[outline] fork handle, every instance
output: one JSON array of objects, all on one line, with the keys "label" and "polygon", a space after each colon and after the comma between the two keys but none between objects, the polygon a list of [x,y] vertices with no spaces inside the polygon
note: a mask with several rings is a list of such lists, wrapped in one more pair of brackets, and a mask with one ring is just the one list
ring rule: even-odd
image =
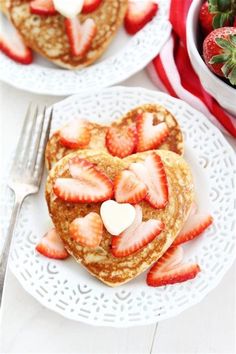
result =
[{"label": "fork handle", "polygon": [[24,196],[15,196],[15,200],[14,205],[12,212],[9,226],[5,240],[2,252],[0,258],[0,307],[1,307],[4,284],[4,281],[8,262],[8,258],[10,250],[12,240],[14,233],[15,227],[17,223],[18,216],[21,208],[22,203],[24,199]]}]

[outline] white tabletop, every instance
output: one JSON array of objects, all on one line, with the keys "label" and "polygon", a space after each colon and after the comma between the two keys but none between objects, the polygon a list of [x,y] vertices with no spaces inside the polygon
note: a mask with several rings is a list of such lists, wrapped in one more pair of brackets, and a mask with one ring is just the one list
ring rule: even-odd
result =
[{"label": "white tabletop", "polygon": [[[199,304],[186,311],[177,317],[160,323],[143,327],[137,327],[126,329],[118,329],[98,327],[94,327],[66,319],[41,306],[36,300],[26,293],[11,272],[7,274],[5,294],[1,311],[0,334],[0,350],[2,354],[8,353],[23,354],[35,353],[50,354],[57,353],[70,354],[74,353],[79,354],[105,354],[109,353],[116,354],[144,354],[148,353],[175,354],[200,354],[231,354],[236,353],[236,291],[235,287],[236,271],[235,264],[225,276],[219,286],[215,289]],[[59,97],[47,97],[32,94],[15,89],[5,84],[1,84],[0,108],[1,126],[1,158],[7,159],[9,153],[15,146],[27,105],[31,101],[50,104],[63,99]],[[140,86],[155,89],[144,70],[122,84],[128,86]],[[235,140],[226,138],[232,144],[236,151]]]}]

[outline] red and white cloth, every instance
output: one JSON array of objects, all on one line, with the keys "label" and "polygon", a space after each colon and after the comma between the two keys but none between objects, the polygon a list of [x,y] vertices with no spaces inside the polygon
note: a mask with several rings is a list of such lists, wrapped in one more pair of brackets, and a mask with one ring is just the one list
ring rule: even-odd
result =
[{"label": "red and white cloth", "polygon": [[188,56],[186,41],[186,20],[188,11],[191,4],[192,0],[171,0],[170,11],[170,21],[173,27],[171,36],[162,49],[160,53],[153,61],[148,68],[149,73],[154,83],[163,91],[167,92],[171,95],[187,102],[193,107],[205,114],[210,120],[224,132],[236,137],[236,116],[235,118],[230,115],[218,104],[216,100],[205,91],[198,77],[193,69]]}]

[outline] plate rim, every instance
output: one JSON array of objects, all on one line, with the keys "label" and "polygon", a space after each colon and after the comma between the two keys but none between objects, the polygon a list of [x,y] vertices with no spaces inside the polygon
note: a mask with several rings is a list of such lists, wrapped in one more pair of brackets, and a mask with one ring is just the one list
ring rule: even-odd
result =
[{"label": "plate rim", "polygon": [[[35,68],[40,67],[42,74],[44,68],[48,74],[51,72],[60,72],[61,70],[62,75],[73,75],[70,80],[73,83],[64,88],[63,85],[53,85],[53,88],[47,85],[46,80],[43,87],[36,85],[31,85],[32,80],[36,79],[35,75],[31,79],[29,75],[27,81],[19,80],[19,78],[13,77],[8,73],[13,69],[19,72],[19,76],[23,74],[24,70],[24,66],[15,62],[1,54],[4,58],[3,64],[1,65],[1,56],[0,58],[0,81],[19,89],[36,94],[55,96],[66,96],[85,93],[92,93],[107,87],[116,85],[126,80],[146,67],[158,54],[168,39],[171,33],[172,26],[165,14],[159,15],[159,11],[155,18],[142,29],[129,39],[125,45],[117,52],[112,54],[100,62],[95,62],[89,66],[78,70],[68,70],[56,66],[51,68],[49,67],[44,67],[40,64],[34,63],[30,64]],[[153,32],[156,26],[166,26],[165,36],[161,36],[161,46],[156,47],[152,46],[151,50],[147,52],[145,56],[142,56],[142,60],[138,61],[127,70],[123,70],[121,75],[117,70],[117,75],[111,75],[103,81],[99,79],[99,86],[97,83],[94,87],[90,85],[88,88],[83,84],[84,87],[80,88],[78,79],[79,77],[83,78],[84,72],[88,72],[92,68],[95,70],[101,68],[103,72],[106,67],[109,69],[114,60],[118,60],[128,48],[140,49],[135,42],[136,38],[138,42],[142,43],[145,38],[148,34],[150,28]],[[6,61],[9,62],[9,69],[5,74],[5,71],[1,69]],[[30,66],[27,66],[27,70],[30,70]],[[129,41],[133,41],[132,45]]]},{"label": "plate rim", "polygon": [[[10,262],[10,268],[12,272],[17,279],[25,290],[27,292],[37,300],[42,305],[50,310],[60,314],[64,317],[72,320],[81,322],[95,326],[111,327],[118,328],[125,328],[144,325],[153,324],[160,321],[174,317],[186,310],[199,303],[219,284],[225,275],[234,263],[236,256],[232,251],[229,260],[224,265],[224,272],[219,276],[215,278],[208,287],[206,292],[202,292],[201,296],[197,296],[195,299],[191,298],[191,301],[186,304],[179,309],[169,311],[167,315],[165,313],[164,318],[159,317],[155,320],[154,318],[148,319],[142,319],[142,321],[132,323],[128,322],[124,323],[120,321],[116,323],[107,323],[103,320],[97,319],[96,322],[93,320],[84,318],[82,321],[73,317],[73,316],[57,307],[49,306],[53,304],[51,303],[49,304],[45,301],[36,293],[32,287],[27,287],[27,284],[21,281],[21,279],[18,274],[17,269],[15,269],[13,264],[14,263]],[[233,160],[236,164],[236,156],[232,147],[225,138],[221,131],[215,126],[206,118],[204,114],[193,108],[187,103],[179,99],[173,97],[167,94],[162,92],[144,88],[137,86],[133,87],[117,86],[112,87],[104,89],[98,94],[108,91],[115,91],[119,90],[125,92],[138,91],[155,94],[157,98],[162,96],[170,99],[175,102],[180,102],[186,107],[184,108],[189,108],[194,111],[201,116],[201,119],[211,126],[212,130],[223,139],[232,156]],[[62,102],[74,100],[75,97],[79,97],[96,96],[96,93],[86,94],[88,93],[79,94],[73,95],[58,102],[54,104],[50,107],[48,109],[56,105],[60,105]]]}]

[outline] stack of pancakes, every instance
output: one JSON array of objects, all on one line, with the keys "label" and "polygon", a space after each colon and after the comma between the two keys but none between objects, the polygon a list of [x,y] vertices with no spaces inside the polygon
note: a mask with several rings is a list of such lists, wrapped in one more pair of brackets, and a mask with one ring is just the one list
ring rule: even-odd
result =
[{"label": "stack of pancakes", "polygon": [[169,201],[164,209],[154,209],[147,201],[143,200],[139,204],[142,208],[144,222],[150,219],[157,219],[165,223],[165,228],[158,237],[136,252],[126,257],[117,258],[113,256],[110,249],[112,235],[104,228],[103,236],[99,247],[95,248],[84,247],[69,236],[69,226],[75,218],[82,217],[91,212],[100,213],[101,203],[68,203],[55,196],[53,189],[55,181],[58,177],[70,177],[68,166],[69,160],[75,156],[85,159],[94,164],[112,180],[121,171],[128,168],[132,162],[142,162],[150,152],[149,151],[133,154],[123,159],[110,155],[106,147],[105,138],[109,126],[95,124],[90,122],[91,139],[89,145],[84,149],[76,150],[68,149],[60,144],[58,131],[54,133],[48,143],[46,151],[46,164],[50,170],[46,186],[46,198],[50,215],[55,226],[68,252],[92,274],[103,282],[111,286],[117,286],[132,279],[144,271],[158,260],[172,244],[188,217],[194,196],[193,182],[190,168],[183,158],[183,136],[180,128],[174,116],[163,107],[155,104],[147,104],[130,111],[111,125],[117,127],[124,127],[130,123],[134,123],[137,115],[144,112],[154,112],[159,123],[165,121],[169,130],[169,135],[162,145],[154,152],[160,156],[165,169],[168,183],[169,195]]}]

